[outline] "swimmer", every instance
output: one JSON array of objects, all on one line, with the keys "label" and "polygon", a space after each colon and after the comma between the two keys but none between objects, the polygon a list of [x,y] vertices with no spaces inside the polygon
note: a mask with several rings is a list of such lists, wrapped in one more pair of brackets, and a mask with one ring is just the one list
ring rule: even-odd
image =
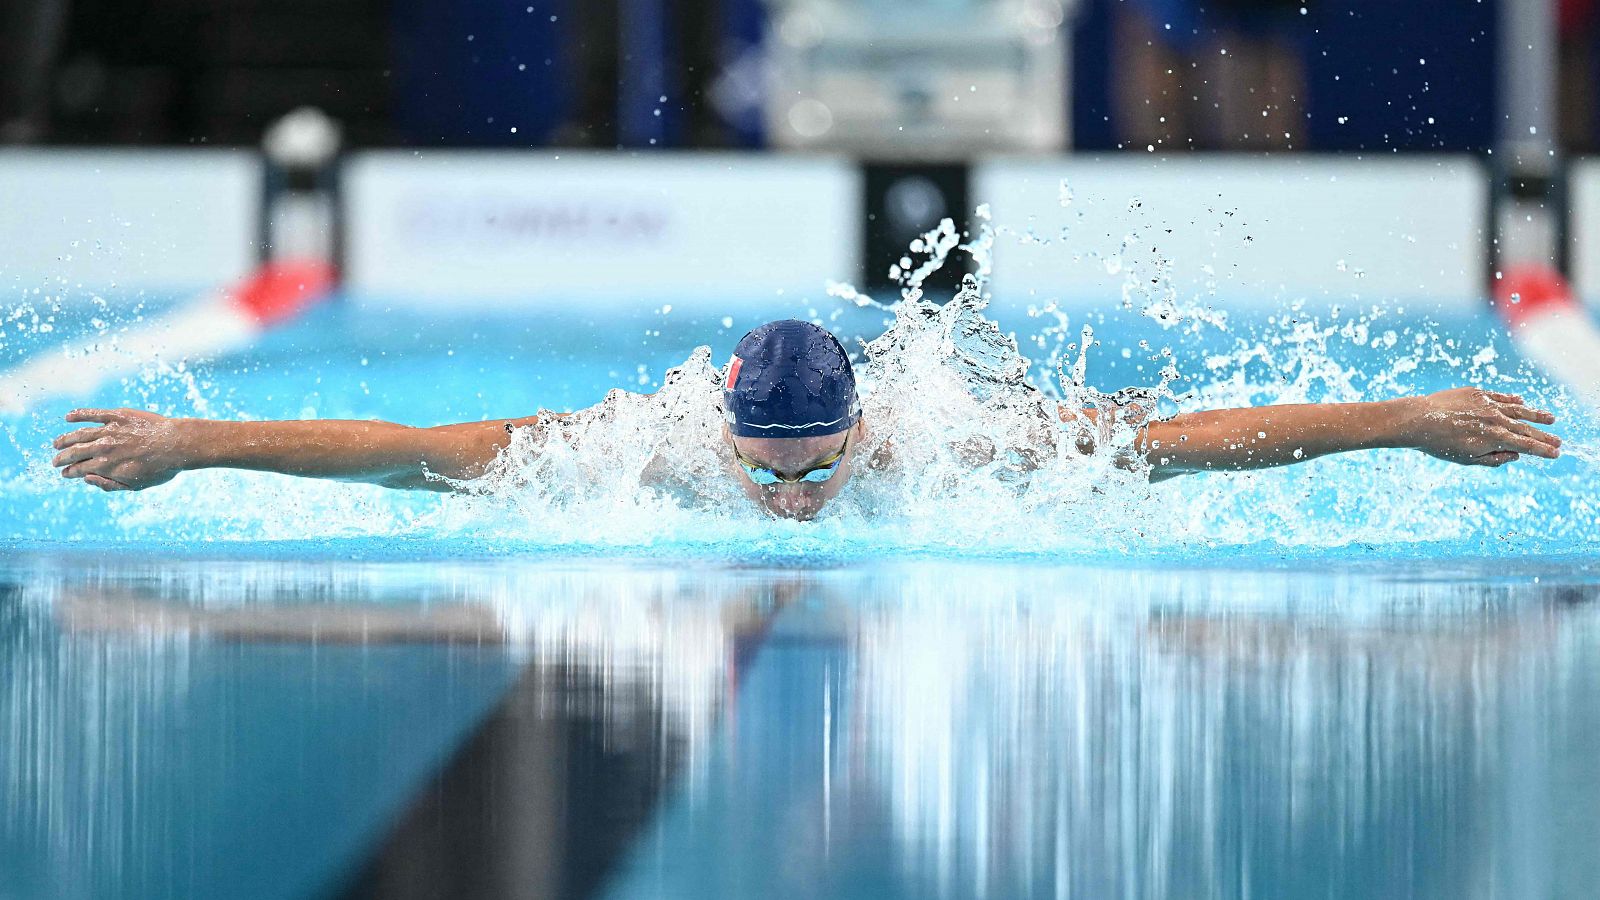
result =
[{"label": "swimmer", "polygon": [[[78,409],[66,414],[69,422],[96,424],[61,435],[53,442],[61,474],[106,491],[141,490],[163,484],[186,470],[221,467],[376,484],[393,488],[448,490],[483,475],[519,428],[537,425],[538,417],[417,428],[384,422],[334,420],[237,422],[166,417],[132,409]],[[1536,427],[1556,421],[1552,413],[1526,405],[1517,395],[1464,387],[1427,395],[1372,402],[1280,405],[1195,412],[1139,424],[1136,450],[1148,464],[1152,482],[1190,473],[1249,470],[1287,465],[1332,454],[1379,448],[1408,448],[1457,464],[1499,467],[1528,455],[1553,459],[1560,455],[1560,438]],[[786,319],[761,326],[740,340],[722,376],[721,454],[728,474],[751,500],[776,517],[809,520],[844,489],[858,468],[879,467],[885,461],[859,452],[867,432],[849,356],[832,333],[809,323]],[[1067,425],[1099,413],[1052,407]]]}]

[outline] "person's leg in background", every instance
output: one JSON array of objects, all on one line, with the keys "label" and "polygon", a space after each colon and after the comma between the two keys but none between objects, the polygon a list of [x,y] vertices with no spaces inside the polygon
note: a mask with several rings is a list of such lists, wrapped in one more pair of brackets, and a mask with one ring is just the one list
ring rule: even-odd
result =
[{"label": "person's leg in background", "polygon": [[1260,98],[1263,110],[1263,134],[1266,147],[1272,149],[1304,149],[1305,135],[1304,122],[1307,81],[1298,46],[1291,36],[1275,29],[1263,39],[1261,50],[1264,95]]},{"label": "person's leg in background", "polygon": [[51,76],[68,9],[68,0],[0,0],[0,143],[34,143],[47,136]]},{"label": "person's leg in background", "polygon": [[1274,150],[1303,146],[1303,100],[1307,84],[1293,32],[1300,0],[1218,0],[1207,18],[1212,26],[1213,50],[1205,55],[1217,98],[1217,114],[1213,119],[1208,144],[1221,149]]},{"label": "person's leg in background", "polygon": [[1191,106],[1189,81],[1193,74],[1188,60],[1168,43],[1161,27],[1152,22],[1145,11],[1120,4],[1115,9],[1113,26],[1117,51],[1114,58],[1119,70],[1113,81],[1117,100],[1118,138],[1126,149],[1164,151],[1192,148],[1192,134],[1187,113]]},{"label": "person's leg in background", "polygon": [[1113,57],[1112,90],[1115,97],[1118,141],[1125,149],[1164,151],[1194,149],[1200,121],[1213,112],[1211,103],[1201,100],[1208,93],[1188,49],[1195,41],[1198,21],[1195,6],[1190,0],[1144,0],[1113,5],[1112,28],[1116,50]]}]

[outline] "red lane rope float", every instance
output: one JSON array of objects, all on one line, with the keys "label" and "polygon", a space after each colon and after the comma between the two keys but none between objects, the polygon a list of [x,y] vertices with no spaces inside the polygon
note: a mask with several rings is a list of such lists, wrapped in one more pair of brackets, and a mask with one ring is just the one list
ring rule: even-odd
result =
[{"label": "red lane rope float", "polygon": [[1540,265],[1526,265],[1507,268],[1496,282],[1496,306],[1506,324],[1514,329],[1530,320],[1549,315],[1582,315],[1582,310],[1574,300],[1566,280],[1555,269]]},{"label": "red lane rope float", "polygon": [[1542,265],[1524,265],[1506,268],[1495,283],[1495,306],[1518,349],[1553,379],[1570,387],[1592,407],[1600,407],[1600,329],[1588,312],[1574,297],[1566,280],[1551,267]]},{"label": "red lane rope float", "polygon": [[320,301],[332,291],[335,277],[332,266],[316,260],[286,260],[266,264],[229,292],[231,298],[265,328],[293,318]]}]

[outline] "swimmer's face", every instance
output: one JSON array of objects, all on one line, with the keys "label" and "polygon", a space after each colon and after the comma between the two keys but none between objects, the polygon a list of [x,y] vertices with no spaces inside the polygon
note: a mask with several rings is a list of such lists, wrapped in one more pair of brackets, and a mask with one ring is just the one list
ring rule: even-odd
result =
[{"label": "swimmer's face", "polygon": [[[724,436],[731,446],[728,458],[733,476],[750,499],[775,516],[803,520],[812,519],[827,502],[837,496],[852,475],[855,451],[865,433],[863,422],[859,420],[852,428],[835,434],[800,438],[773,438],[735,437],[724,427]],[[778,483],[770,485],[756,485],[731,452],[734,448],[751,464],[770,469],[789,477],[796,477],[833,457],[842,447],[845,453],[831,478],[823,482]]]}]

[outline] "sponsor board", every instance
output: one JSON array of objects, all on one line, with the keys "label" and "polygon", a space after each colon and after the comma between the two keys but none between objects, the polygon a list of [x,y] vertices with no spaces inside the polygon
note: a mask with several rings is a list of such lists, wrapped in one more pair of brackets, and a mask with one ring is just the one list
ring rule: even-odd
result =
[{"label": "sponsor board", "polygon": [[972,197],[990,204],[994,222],[1004,230],[996,242],[994,286],[1000,302],[1097,304],[1170,284],[1180,301],[1197,299],[1227,307],[1259,307],[1301,300],[1322,304],[1417,301],[1464,307],[1483,303],[1486,200],[1484,173],[1473,158],[1453,157],[1397,158],[1210,156],[1180,157],[1089,157],[993,160],[974,166]]},{"label": "sponsor board", "polygon": [[609,302],[641,304],[663,299],[692,303],[697,299],[769,298],[781,292],[821,297],[827,279],[852,279],[859,267],[861,185],[858,168],[845,160],[720,154],[630,156],[589,154],[466,151],[429,153],[375,152],[353,156],[344,173],[348,215],[347,288],[357,297],[379,298],[385,303],[451,304],[464,307]]},{"label": "sponsor board", "polygon": [[226,150],[49,150],[0,150],[0,288],[61,298],[102,291],[108,299],[127,299],[140,293],[171,294],[212,287],[241,277],[255,266],[262,165],[254,152]]}]

